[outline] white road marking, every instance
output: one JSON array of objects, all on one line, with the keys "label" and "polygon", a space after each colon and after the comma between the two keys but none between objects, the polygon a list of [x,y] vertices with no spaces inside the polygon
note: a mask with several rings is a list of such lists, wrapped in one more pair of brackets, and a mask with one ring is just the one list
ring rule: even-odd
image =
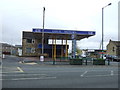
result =
[{"label": "white road marking", "polygon": [[85,71],[84,73],[79,76],[83,77],[88,71]]},{"label": "white road marking", "polygon": [[0,72],[0,74],[3,74],[6,73],[4,74],[9,73],[14,73],[12,72]]},{"label": "white road marking", "polygon": [[[42,70],[41,72],[55,72],[55,71],[67,73],[76,72],[84,72],[82,71],[64,71],[52,70],[53,71],[49,70],[43,70],[45,71]],[[4,72],[0,72],[0,74],[7,73],[12,73],[17,72],[15,73],[20,72],[18,73],[22,72],[20,70],[18,71],[14,71]]]},{"label": "white road marking", "polygon": [[46,74],[18,74],[10,75],[6,74],[8,75],[0,75],[3,76],[35,76],[39,75],[42,76],[46,76]]},{"label": "white road marking", "polygon": [[23,61],[19,61],[20,65],[22,62]]},{"label": "white road marking", "polygon": [[[111,75],[93,75],[89,76],[85,76],[86,78],[95,77],[111,77]],[[118,74],[114,74],[113,76],[118,76]]]},{"label": "white road marking", "polygon": [[[17,67],[17,71],[16,69],[15,71],[16,67],[3,67],[1,68],[8,69],[7,71],[3,70],[0,72],[0,74],[8,73],[21,72],[25,72],[19,67]],[[15,70],[12,70],[13,69]]]},{"label": "white road marking", "polygon": [[25,72],[19,67],[16,68],[21,72]]},{"label": "white road marking", "polygon": [[0,79],[1,80],[35,80],[38,79],[36,80],[41,79],[55,79],[57,77],[41,77],[39,78],[20,78],[8,79]]},{"label": "white road marking", "polygon": [[111,72],[111,76],[115,75],[114,74],[112,70]]},{"label": "white road marking", "polygon": [[33,62],[31,63],[25,63],[23,64],[34,65],[38,63]]},{"label": "white road marking", "polygon": [[[103,70],[97,69],[99,70],[88,70],[91,72],[99,72],[106,71],[104,72],[108,71],[112,71],[110,70]],[[119,70],[115,70],[113,71],[117,71]]]},{"label": "white road marking", "polygon": [[4,74],[11,73],[20,73],[22,71],[10,71],[8,72],[0,72],[0,74]]},{"label": "white road marking", "polygon": [[23,61],[24,62],[21,61],[18,63],[23,64],[33,65],[38,64],[34,62],[26,63]]}]

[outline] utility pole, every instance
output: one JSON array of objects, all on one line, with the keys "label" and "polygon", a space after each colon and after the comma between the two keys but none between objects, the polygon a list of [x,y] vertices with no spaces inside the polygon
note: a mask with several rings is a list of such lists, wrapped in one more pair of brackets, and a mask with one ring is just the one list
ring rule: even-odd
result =
[{"label": "utility pole", "polygon": [[42,56],[44,53],[44,30],[45,18],[45,7],[43,7],[43,24],[42,37]]},{"label": "utility pole", "polygon": [[44,30],[45,18],[45,7],[43,7],[43,23],[42,36],[42,56],[40,57],[40,61],[44,61]]},{"label": "utility pole", "polygon": [[104,38],[104,8],[112,4],[113,3],[109,3],[109,4],[103,7],[102,10],[102,60],[103,58],[103,51],[104,47],[103,49],[104,44],[103,46]]}]

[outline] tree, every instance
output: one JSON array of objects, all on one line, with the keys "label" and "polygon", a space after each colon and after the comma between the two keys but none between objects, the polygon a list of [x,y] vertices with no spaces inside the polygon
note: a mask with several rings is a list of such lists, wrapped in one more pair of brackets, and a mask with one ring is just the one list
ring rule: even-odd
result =
[{"label": "tree", "polygon": [[82,51],[77,45],[76,50],[77,55],[81,55],[82,53]]}]

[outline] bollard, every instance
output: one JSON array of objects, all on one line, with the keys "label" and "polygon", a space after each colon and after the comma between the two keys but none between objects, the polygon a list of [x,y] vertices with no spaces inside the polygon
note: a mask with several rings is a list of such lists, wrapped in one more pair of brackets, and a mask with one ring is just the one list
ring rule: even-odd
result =
[{"label": "bollard", "polygon": [[5,54],[2,54],[2,58],[4,59],[5,58]]},{"label": "bollard", "polygon": [[86,60],[86,66],[87,64],[87,58]]},{"label": "bollard", "polygon": [[43,62],[44,60],[44,56],[40,56],[40,61]]},{"label": "bollard", "polygon": [[53,59],[53,65],[55,65],[55,59]]},{"label": "bollard", "polygon": [[108,65],[110,65],[110,60],[108,58]]},{"label": "bollard", "polygon": [[55,65],[55,60],[53,60],[53,65]]}]

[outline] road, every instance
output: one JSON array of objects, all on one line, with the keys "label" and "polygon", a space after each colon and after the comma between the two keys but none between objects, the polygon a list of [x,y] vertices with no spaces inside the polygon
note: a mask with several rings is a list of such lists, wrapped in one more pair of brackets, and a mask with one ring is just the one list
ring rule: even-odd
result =
[{"label": "road", "polygon": [[92,65],[57,65],[38,63],[32,63],[34,62],[28,63],[21,63],[21,58],[13,56],[6,56],[6,58],[2,60],[2,78],[0,78],[1,81],[2,79],[2,88],[118,88],[118,62],[111,62],[114,64],[109,65],[101,66],[103,65],[98,66]]}]

